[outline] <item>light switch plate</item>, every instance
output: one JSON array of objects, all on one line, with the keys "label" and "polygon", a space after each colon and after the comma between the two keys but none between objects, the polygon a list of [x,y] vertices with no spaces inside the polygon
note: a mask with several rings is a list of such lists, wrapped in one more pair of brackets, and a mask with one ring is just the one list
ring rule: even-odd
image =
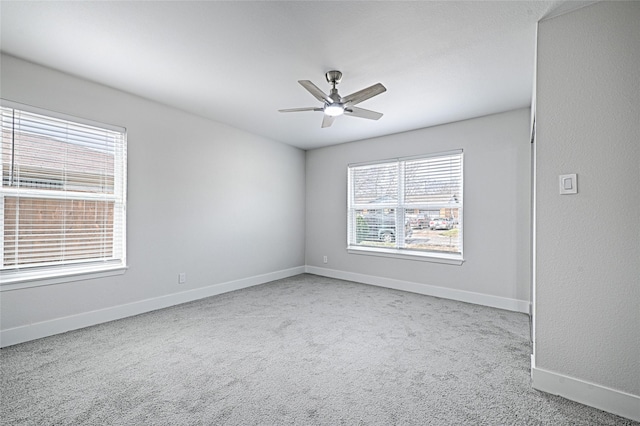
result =
[{"label": "light switch plate", "polygon": [[559,176],[559,191],[560,195],[577,194],[578,190],[577,189],[577,174],[566,174]]}]

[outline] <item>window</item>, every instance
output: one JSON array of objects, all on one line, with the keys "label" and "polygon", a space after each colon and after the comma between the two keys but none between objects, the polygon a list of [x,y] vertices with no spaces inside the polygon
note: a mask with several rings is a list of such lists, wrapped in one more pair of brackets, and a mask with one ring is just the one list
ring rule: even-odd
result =
[{"label": "window", "polygon": [[463,220],[463,154],[462,150],[425,156],[397,159],[378,163],[350,165],[348,169],[348,248],[350,252],[437,260],[452,263],[462,263]]},{"label": "window", "polygon": [[2,178],[0,197],[0,234],[2,238],[0,249],[2,288],[16,283],[71,275],[121,270],[126,266],[126,135],[124,129],[85,121],[4,101],[1,110],[1,132],[0,163]]}]

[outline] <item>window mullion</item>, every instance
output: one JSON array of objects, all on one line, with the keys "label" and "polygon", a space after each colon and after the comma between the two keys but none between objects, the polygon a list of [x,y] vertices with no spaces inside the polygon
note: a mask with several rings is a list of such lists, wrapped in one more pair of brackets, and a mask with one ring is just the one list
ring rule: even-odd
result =
[{"label": "window mullion", "polygon": [[405,244],[405,217],[404,206],[405,172],[404,161],[398,161],[397,197],[398,203],[396,209],[396,239],[395,243],[397,248],[404,248]]},{"label": "window mullion", "polygon": [[[4,218],[5,211],[4,204],[4,199],[5,199],[4,195],[0,195],[0,235],[4,237],[5,233],[4,226],[5,221]],[[4,244],[0,244],[0,267],[4,267],[5,263],[4,256],[4,245],[6,244],[2,243]]]}]

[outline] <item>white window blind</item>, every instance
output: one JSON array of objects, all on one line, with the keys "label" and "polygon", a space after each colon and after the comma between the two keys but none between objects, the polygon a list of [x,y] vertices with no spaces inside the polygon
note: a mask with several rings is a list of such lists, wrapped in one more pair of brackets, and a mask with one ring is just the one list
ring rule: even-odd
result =
[{"label": "white window blind", "polygon": [[88,122],[9,103],[3,101],[1,112],[2,136],[0,154],[2,181],[0,204],[0,227],[3,238],[0,255],[2,284],[121,267],[126,266],[126,135],[124,129]]},{"label": "white window blind", "polygon": [[440,154],[391,160],[373,164],[350,165],[348,169],[348,249],[372,252],[421,256],[426,257],[432,256],[451,259],[462,259],[463,211],[463,154],[460,150]]}]

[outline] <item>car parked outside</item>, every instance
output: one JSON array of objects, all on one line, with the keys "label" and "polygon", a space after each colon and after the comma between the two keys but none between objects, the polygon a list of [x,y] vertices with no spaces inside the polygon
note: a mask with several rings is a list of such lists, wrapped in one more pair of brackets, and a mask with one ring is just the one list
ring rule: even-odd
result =
[{"label": "car parked outside", "polygon": [[414,215],[410,216],[410,221],[412,228],[416,229],[420,229],[427,228],[429,225],[429,220],[428,216],[422,213]]},{"label": "car parked outside", "polygon": [[[395,242],[396,236],[396,223],[395,214],[392,210],[390,213],[372,213],[361,216],[362,219],[359,231],[358,240],[361,241],[381,241],[387,243]],[[408,218],[405,222],[405,237],[410,237],[413,232]]]},{"label": "car parked outside", "polygon": [[449,230],[453,228],[454,227],[454,223],[452,219],[451,218],[447,218],[439,217],[440,218],[435,218],[430,221],[429,224],[429,228],[432,230]]}]

